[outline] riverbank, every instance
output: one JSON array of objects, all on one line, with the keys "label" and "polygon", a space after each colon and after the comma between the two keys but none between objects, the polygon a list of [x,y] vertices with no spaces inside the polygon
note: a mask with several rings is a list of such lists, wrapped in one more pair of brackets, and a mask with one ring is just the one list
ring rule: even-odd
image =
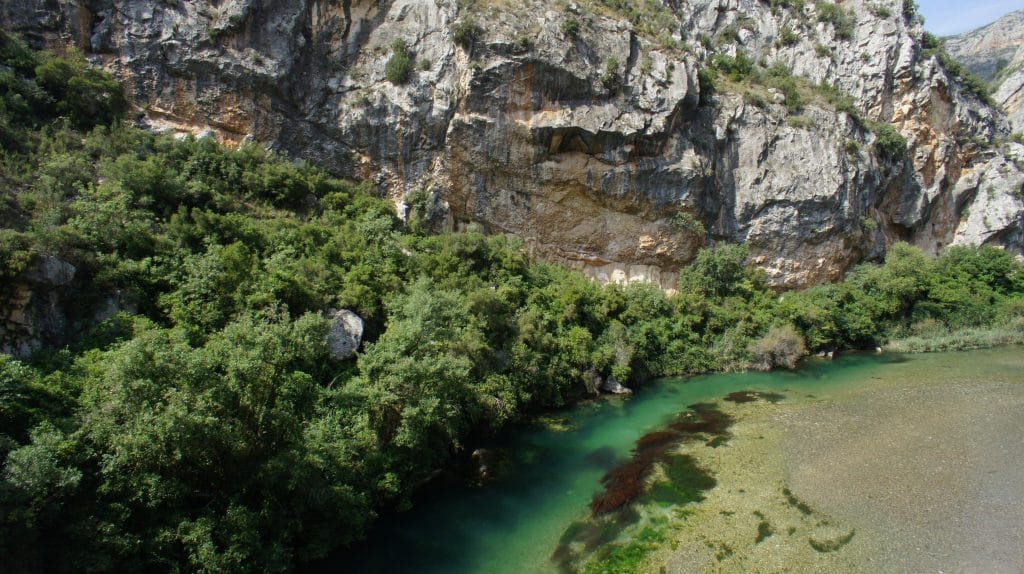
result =
[{"label": "riverbank", "polygon": [[825,396],[792,396],[777,404],[758,402],[726,406],[726,411],[736,419],[729,443],[720,449],[689,447],[689,452],[716,477],[718,484],[674,531],[671,540],[651,556],[646,565],[654,572],[709,572],[842,571],[846,572],[915,571],[1015,572],[1024,570],[1024,534],[1019,517],[1024,514],[1024,441],[1020,440],[1024,425],[1024,355],[1018,347],[982,351],[911,357],[860,384],[839,387]]},{"label": "riverbank", "polygon": [[1018,317],[1007,323],[984,327],[977,327],[948,331],[940,325],[931,333],[905,337],[892,340],[885,346],[889,352],[902,353],[926,353],[985,349],[1003,346],[1024,344],[1024,317]]}]

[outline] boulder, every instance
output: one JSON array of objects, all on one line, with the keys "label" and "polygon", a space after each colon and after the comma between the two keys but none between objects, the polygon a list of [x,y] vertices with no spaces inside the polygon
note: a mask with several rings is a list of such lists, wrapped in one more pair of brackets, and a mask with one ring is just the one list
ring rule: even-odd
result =
[{"label": "boulder", "polygon": [[363,320],[355,313],[349,310],[332,310],[327,314],[331,321],[331,325],[327,335],[327,343],[331,358],[340,361],[353,357],[361,342],[364,325]]},{"label": "boulder", "polygon": [[618,395],[625,395],[632,394],[632,390],[620,384],[614,376],[609,376],[601,385],[600,389],[605,392]]}]

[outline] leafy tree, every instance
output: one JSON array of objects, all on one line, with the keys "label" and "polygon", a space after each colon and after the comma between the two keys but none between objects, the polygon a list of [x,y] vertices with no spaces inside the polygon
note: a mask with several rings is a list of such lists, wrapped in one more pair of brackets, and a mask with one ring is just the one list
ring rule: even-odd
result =
[{"label": "leafy tree", "polygon": [[70,59],[52,58],[37,66],[35,70],[36,81],[55,102],[55,112],[59,115],[68,117],[72,124],[83,129],[88,129],[98,124],[109,124],[121,118],[125,112],[127,105],[123,90],[118,82],[104,72],[88,67],[81,55],[73,52]]}]

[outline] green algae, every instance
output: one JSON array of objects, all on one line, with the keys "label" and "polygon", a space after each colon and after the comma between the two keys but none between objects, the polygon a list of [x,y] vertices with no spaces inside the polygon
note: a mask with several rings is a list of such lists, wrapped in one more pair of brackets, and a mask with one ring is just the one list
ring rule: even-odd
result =
[{"label": "green algae", "polygon": [[743,390],[730,393],[723,400],[739,404],[749,403],[761,400],[774,404],[778,403],[786,397],[779,393],[748,390]]},{"label": "green algae", "polygon": [[789,488],[784,488],[782,492],[788,504],[800,511],[803,515],[808,516],[813,514],[813,509],[807,504],[795,496]]},{"label": "green algae", "polygon": [[849,543],[853,538],[855,534],[855,530],[851,530],[849,533],[835,538],[824,538],[818,539],[813,537],[809,538],[809,545],[815,550],[820,553],[825,553],[834,552],[840,549]]}]

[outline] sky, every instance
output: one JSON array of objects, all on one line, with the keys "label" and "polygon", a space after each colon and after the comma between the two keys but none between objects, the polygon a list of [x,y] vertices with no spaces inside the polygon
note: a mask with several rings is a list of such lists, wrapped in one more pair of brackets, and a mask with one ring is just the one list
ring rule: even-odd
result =
[{"label": "sky", "polygon": [[987,24],[1012,11],[1024,9],[1024,0],[917,0],[921,12],[925,18],[925,28],[932,33],[942,36],[956,34],[980,27]]}]

